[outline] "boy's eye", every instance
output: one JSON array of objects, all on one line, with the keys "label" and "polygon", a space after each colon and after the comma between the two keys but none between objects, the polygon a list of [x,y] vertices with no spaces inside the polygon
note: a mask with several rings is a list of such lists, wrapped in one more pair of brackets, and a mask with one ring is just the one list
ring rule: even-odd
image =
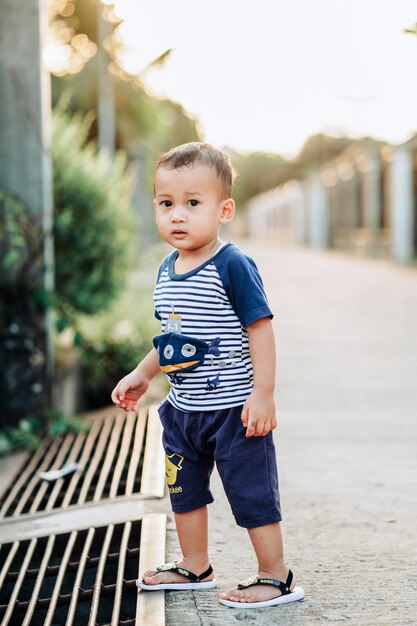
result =
[{"label": "boy's eye", "polygon": [[196,207],[199,203],[198,201],[194,199],[190,199],[189,202],[189,203],[192,207]]},{"label": "boy's eye", "polygon": [[168,200],[165,200],[160,203],[161,206],[168,208],[172,206],[172,202]]}]

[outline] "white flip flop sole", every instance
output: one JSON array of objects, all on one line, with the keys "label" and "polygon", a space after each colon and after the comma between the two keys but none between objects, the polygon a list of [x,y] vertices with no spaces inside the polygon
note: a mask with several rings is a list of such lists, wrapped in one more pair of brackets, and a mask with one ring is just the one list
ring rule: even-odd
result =
[{"label": "white flip flop sole", "polygon": [[267,601],[253,602],[235,602],[219,598],[219,602],[224,605],[229,607],[242,609],[270,607],[282,604],[296,601],[303,600],[305,596],[304,589],[296,585],[290,594],[280,596]]},{"label": "white flip flop sole", "polygon": [[148,585],[143,582],[141,578],[136,581],[136,585],[143,590],[149,591],[168,590],[189,590],[210,589],[216,587],[217,583],[216,579],[204,582],[174,583],[164,583],[153,585]]}]

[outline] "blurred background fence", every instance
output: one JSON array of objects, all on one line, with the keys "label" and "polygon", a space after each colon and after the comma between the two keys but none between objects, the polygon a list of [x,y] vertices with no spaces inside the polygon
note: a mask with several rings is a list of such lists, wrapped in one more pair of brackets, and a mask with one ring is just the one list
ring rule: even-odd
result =
[{"label": "blurred background fence", "polygon": [[333,248],[364,255],[390,258],[400,263],[412,263],[417,254],[417,139],[413,138],[405,144],[395,146],[373,142],[359,142],[314,169],[302,178],[290,180],[251,199],[248,205],[248,219],[247,232],[254,237],[266,237],[272,240],[279,235],[294,243],[305,244],[324,249]]}]

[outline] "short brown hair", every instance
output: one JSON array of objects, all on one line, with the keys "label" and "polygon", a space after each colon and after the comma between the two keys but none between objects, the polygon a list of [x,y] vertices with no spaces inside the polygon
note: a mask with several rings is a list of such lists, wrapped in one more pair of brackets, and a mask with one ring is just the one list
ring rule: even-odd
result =
[{"label": "short brown hair", "polygon": [[231,197],[234,181],[237,175],[227,154],[217,149],[210,144],[201,142],[190,142],[173,148],[162,154],[157,163],[156,170],[162,167],[169,169],[178,169],[196,164],[205,167],[215,169],[217,176],[221,185],[222,192],[226,198]]}]

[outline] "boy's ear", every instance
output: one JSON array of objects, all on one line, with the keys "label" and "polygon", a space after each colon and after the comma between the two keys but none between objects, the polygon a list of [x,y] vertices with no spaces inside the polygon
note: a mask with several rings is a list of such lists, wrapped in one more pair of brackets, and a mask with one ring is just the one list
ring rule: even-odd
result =
[{"label": "boy's ear", "polygon": [[233,219],[235,211],[235,203],[233,199],[229,198],[223,202],[223,204],[220,217],[220,221],[221,223],[225,223],[229,222]]}]

